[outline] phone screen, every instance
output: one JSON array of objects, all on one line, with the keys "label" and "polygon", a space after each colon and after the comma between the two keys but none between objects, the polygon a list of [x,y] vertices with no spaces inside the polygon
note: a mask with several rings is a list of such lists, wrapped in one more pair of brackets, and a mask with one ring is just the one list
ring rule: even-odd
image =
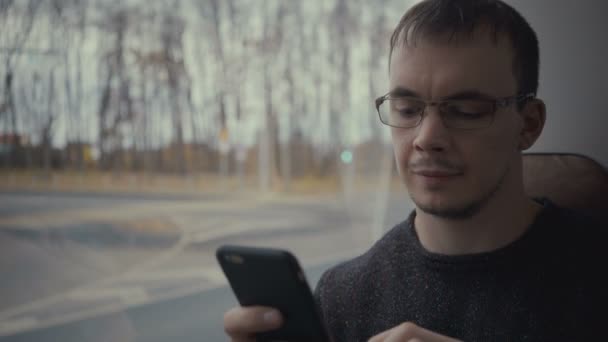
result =
[{"label": "phone screen", "polygon": [[243,246],[222,246],[217,250],[216,255],[235,295],[242,306],[249,306],[258,305],[276,308],[282,313],[284,320],[283,326],[276,330],[258,335],[257,340],[262,341],[313,341],[330,342],[320,316],[311,291],[303,272],[296,258],[288,251],[277,249],[249,247]]}]

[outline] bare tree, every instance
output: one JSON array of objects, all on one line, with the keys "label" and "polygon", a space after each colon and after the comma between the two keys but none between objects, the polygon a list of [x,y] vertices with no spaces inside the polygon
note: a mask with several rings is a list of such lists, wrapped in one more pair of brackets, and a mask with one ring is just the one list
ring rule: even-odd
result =
[{"label": "bare tree", "polygon": [[[3,63],[4,67],[3,88],[2,98],[0,101],[0,123],[4,117],[6,125],[11,133],[17,134],[18,117],[15,103],[14,76],[14,66],[16,59],[24,53],[23,47],[30,34],[41,0],[30,0],[26,2],[17,2],[10,0],[0,1],[0,39],[0,48],[4,59]],[[10,161],[11,155],[7,153],[4,160],[4,166],[7,167]],[[19,147],[20,141],[17,139],[15,147]]]},{"label": "bare tree", "polygon": [[65,152],[72,153],[68,162],[75,162],[75,167],[82,172],[84,171],[84,142],[87,138],[84,134],[83,130],[86,119],[82,110],[83,96],[83,82],[82,78],[83,68],[82,52],[87,30],[87,17],[89,0],[73,0],[69,1],[59,0],[53,0],[52,5],[56,18],[54,26],[61,28],[62,42],[61,50],[63,55],[64,87],[67,111],[65,114],[67,130],[65,139],[68,147],[73,142],[73,149]]},{"label": "bare tree", "polygon": [[258,142],[258,159],[259,167],[260,187],[263,192],[269,190],[272,183],[277,177],[278,173],[278,155],[277,151],[279,147],[278,138],[278,123],[276,110],[273,97],[275,89],[274,70],[274,59],[282,44],[283,36],[282,25],[285,14],[285,9],[282,2],[277,8],[268,8],[266,1],[265,3],[263,17],[263,37],[260,44],[263,61],[263,84],[264,112],[262,129],[259,133]]},{"label": "bare tree", "polygon": [[177,169],[180,174],[186,174],[186,169],[184,151],[183,110],[180,99],[184,85],[182,84],[186,78],[186,74],[184,66],[181,39],[184,29],[184,23],[179,17],[166,14],[163,20],[161,37],[162,47],[168,79],[169,93],[169,102],[171,106],[173,127],[173,136],[177,158]]},{"label": "bare tree", "polygon": [[[46,142],[91,143],[99,146],[101,168],[119,171],[125,168],[171,170],[186,174],[195,164],[226,176],[231,170],[236,153],[218,151],[218,137],[257,151],[259,186],[265,191],[278,184],[288,190],[293,178],[309,167],[324,176],[336,171],[339,149],[353,147],[370,136],[378,138],[383,134],[374,115],[361,116],[363,110],[359,96],[363,94],[380,95],[379,74],[385,72],[382,61],[388,36],[386,7],[355,0],[334,0],[318,2],[236,0],[148,1],[111,2],[92,0],[4,1],[0,2],[0,123],[7,132],[27,132]],[[39,63],[19,58],[36,53],[48,53],[50,48],[57,52],[53,63]],[[294,154],[292,137],[297,136],[301,143],[308,144],[307,154]],[[74,165],[83,170],[82,150],[76,149],[80,154],[74,160]],[[363,128],[363,135],[347,128],[350,124]],[[45,31],[54,31],[55,38],[50,43]],[[87,135],[88,127],[96,127],[97,133]],[[245,165],[236,163],[241,177]],[[98,77],[90,76],[89,70],[98,70]],[[196,151],[194,163],[189,157],[191,151]],[[27,83],[36,84],[36,95]],[[380,0],[388,7],[393,0]],[[305,158],[315,159],[313,163],[306,163]]]},{"label": "bare tree", "polygon": [[28,113],[28,118],[31,120],[26,120],[26,124],[35,132],[38,137],[40,147],[38,157],[39,166],[42,167],[47,175],[50,173],[52,157],[52,142],[55,125],[57,117],[57,111],[55,89],[55,81],[54,70],[50,69],[48,73],[46,81],[39,72],[34,72],[30,81],[30,85],[27,89],[24,87],[20,88],[21,99],[20,103],[24,111]]},{"label": "bare tree", "polygon": [[[369,82],[368,86],[371,97],[381,96],[379,88],[376,83],[379,73],[387,73],[387,69],[381,67],[387,65],[381,61],[387,54],[382,52],[386,50],[386,46],[390,38],[391,31],[386,24],[388,20],[385,13],[385,9],[387,5],[387,0],[379,0],[377,6],[373,6],[374,16],[371,27],[368,27],[370,51],[368,67],[368,76]],[[370,124],[372,128],[372,138],[379,139],[382,133],[381,127],[378,123],[378,118],[374,115],[370,115]],[[372,113],[376,109],[371,107]],[[369,102],[371,106],[372,101]]]},{"label": "bare tree", "polygon": [[[357,27],[357,21],[353,16],[346,0],[337,0],[334,9],[330,18],[333,25],[331,28],[330,35],[336,44],[337,49],[330,56],[332,63],[339,72],[339,82],[333,84],[331,107],[331,111],[330,128],[331,132],[342,132],[350,121],[343,120],[345,114],[351,112],[351,93],[350,89],[351,83],[351,41],[353,34]],[[344,194],[346,201],[352,200],[353,196],[351,192],[353,188],[354,176],[355,167],[349,163],[340,167],[340,172]],[[340,134],[336,134],[339,140],[334,142],[336,146],[341,147],[344,145],[349,148],[351,137]]]},{"label": "bare tree", "polygon": [[[279,168],[284,190],[289,191],[291,186],[292,172],[292,158],[291,139],[296,122],[296,118],[305,115],[306,110],[305,106],[306,102],[301,100],[301,96],[296,96],[303,93],[298,88],[298,81],[294,75],[296,70],[303,67],[295,62],[295,55],[306,56],[307,50],[305,46],[303,28],[304,22],[301,11],[301,2],[289,2],[287,3],[282,3],[282,9],[280,12],[278,20],[279,24],[279,31],[287,33],[284,40],[285,59],[283,75],[283,79],[285,83],[287,109],[282,115],[284,123],[281,127],[284,130],[282,135],[285,140],[280,142],[280,152],[279,150],[280,162]],[[287,13],[290,13],[289,18],[285,18]],[[310,67],[310,65],[304,62],[306,67]],[[306,61],[308,58],[304,57]]]},{"label": "bare tree", "polygon": [[[137,50],[132,51],[136,56],[139,74],[139,102],[142,113],[139,117],[139,119],[134,136],[134,145],[139,146],[138,150],[143,153],[142,167],[145,174],[153,170],[153,164],[151,150],[153,149],[151,142],[153,131],[151,128],[153,123],[152,102],[156,97],[154,93],[150,94],[150,91],[158,93],[159,83],[154,76],[154,70],[156,65],[162,62],[162,58],[156,58],[157,53],[145,54]],[[146,32],[145,25],[142,32]],[[143,36],[141,39],[145,39]]]},{"label": "bare tree", "polygon": [[57,116],[55,96],[55,81],[54,72],[52,69],[50,72],[47,89],[48,93],[47,98],[46,115],[44,115],[41,130],[41,144],[43,156],[43,165],[45,173],[49,174],[51,166],[51,155],[52,147],[53,129]]},{"label": "bare tree", "polygon": [[131,121],[133,117],[133,104],[131,94],[131,83],[125,61],[126,52],[125,43],[129,22],[129,10],[125,8],[111,8],[105,8],[108,12],[107,21],[101,24],[102,28],[112,34],[114,39],[111,49],[104,54],[102,67],[106,76],[102,88],[102,92],[98,112],[99,127],[98,142],[100,154],[100,164],[102,168],[110,168],[117,173],[123,166],[123,133],[121,129],[123,124]]}]

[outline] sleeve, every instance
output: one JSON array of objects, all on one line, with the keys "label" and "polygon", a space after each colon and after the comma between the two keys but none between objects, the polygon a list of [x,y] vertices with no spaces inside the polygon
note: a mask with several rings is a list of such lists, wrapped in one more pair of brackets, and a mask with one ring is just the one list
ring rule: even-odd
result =
[{"label": "sleeve", "polygon": [[326,293],[328,289],[327,279],[331,270],[326,270],[323,274],[317,283],[313,294],[318,311],[321,319],[323,323],[327,326],[328,323],[326,319],[327,315],[326,313],[327,309],[326,305],[327,305],[325,298],[327,298]]}]

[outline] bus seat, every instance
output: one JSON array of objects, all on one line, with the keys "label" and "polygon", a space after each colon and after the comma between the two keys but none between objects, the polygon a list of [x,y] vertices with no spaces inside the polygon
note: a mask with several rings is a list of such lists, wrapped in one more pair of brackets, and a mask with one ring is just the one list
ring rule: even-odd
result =
[{"label": "bus seat", "polygon": [[560,206],[575,210],[591,216],[604,222],[608,222],[608,170],[595,160],[585,155],[566,153],[524,153],[523,158],[524,187],[527,194],[532,197],[544,197],[548,198]]}]

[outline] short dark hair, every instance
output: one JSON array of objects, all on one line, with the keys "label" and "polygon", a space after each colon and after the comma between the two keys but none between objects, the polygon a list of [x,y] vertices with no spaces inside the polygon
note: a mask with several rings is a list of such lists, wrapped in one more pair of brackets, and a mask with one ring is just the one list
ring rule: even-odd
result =
[{"label": "short dark hair", "polygon": [[514,51],[513,69],[518,85],[518,93],[537,93],[539,80],[539,48],[536,34],[527,21],[512,7],[499,0],[424,0],[414,6],[404,14],[394,31],[390,40],[389,65],[393,51],[399,43],[415,45],[416,40],[422,38],[446,36],[449,42],[456,37],[470,39],[477,29],[481,27],[489,29],[496,43],[500,35],[505,35],[510,41]]}]

